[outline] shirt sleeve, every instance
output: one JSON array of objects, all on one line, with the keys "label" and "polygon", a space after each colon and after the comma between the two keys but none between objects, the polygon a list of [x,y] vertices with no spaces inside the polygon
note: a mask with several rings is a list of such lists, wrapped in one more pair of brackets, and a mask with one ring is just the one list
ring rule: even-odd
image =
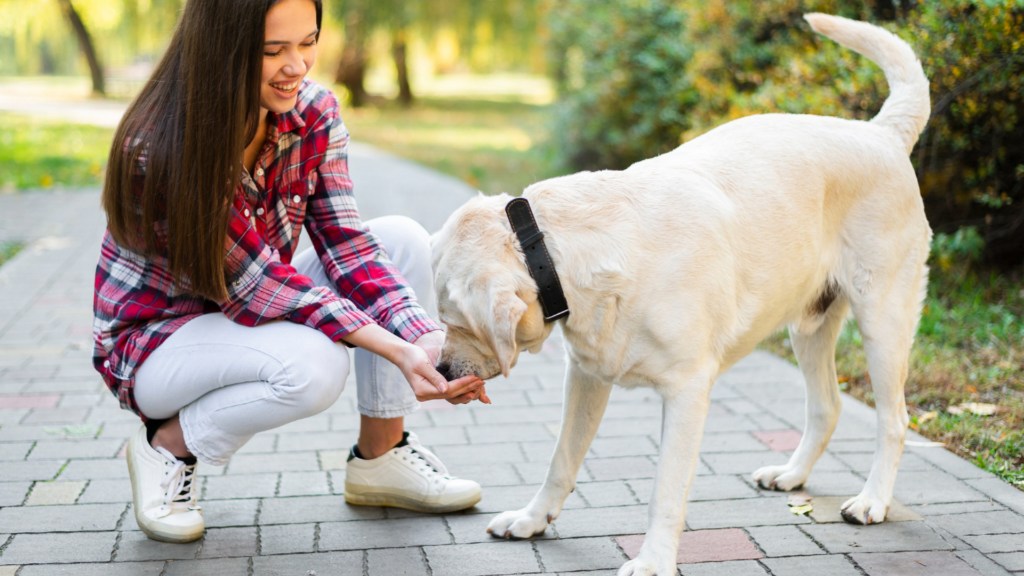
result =
[{"label": "shirt sleeve", "polygon": [[328,276],[336,286],[339,294],[391,332],[410,342],[428,332],[441,329],[419,304],[413,292],[376,239],[365,227],[359,216],[348,171],[347,154],[349,135],[333,102],[311,129],[311,140],[320,144],[323,155],[317,169],[315,191],[308,199],[306,228]]}]

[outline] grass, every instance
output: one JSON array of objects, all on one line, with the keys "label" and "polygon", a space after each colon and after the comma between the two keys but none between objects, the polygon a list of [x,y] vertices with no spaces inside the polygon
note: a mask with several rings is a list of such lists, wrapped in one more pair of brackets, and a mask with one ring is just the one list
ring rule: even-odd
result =
[{"label": "grass", "polygon": [[[1024,490],[1024,269],[1005,274],[975,269],[969,256],[948,253],[949,236],[938,235],[933,249],[932,270],[925,305],[911,357],[906,393],[912,428]],[[836,364],[840,388],[871,405],[875,405],[857,323],[851,320],[843,330],[837,348]],[[764,348],[796,362],[784,332],[764,343]],[[989,404],[995,407],[995,414],[981,415],[960,407],[969,402]]]},{"label": "grass", "polygon": [[68,187],[93,187],[101,184],[113,130],[25,116],[9,113],[0,113],[0,123],[4,128],[0,133],[0,191],[6,192],[59,186]]},{"label": "grass", "polygon": [[0,241],[0,267],[15,256],[23,247],[23,246],[20,242],[10,241]]},{"label": "grass", "polygon": [[517,195],[530,183],[563,173],[551,148],[547,144],[550,92],[547,86],[531,78],[518,79],[508,78],[487,79],[464,77],[424,85],[414,106],[407,109],[390,102],[357,109],[345,108],[343,114],[353,140],[368,143],[455,177],[488,194],[504,192]]}]

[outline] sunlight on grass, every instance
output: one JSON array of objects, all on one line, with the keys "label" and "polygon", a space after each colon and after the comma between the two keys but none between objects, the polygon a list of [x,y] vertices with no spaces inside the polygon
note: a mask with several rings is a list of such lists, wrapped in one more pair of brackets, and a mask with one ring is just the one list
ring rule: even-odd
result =
[{"label": "sunlight on grass", "polygon": [[109,129],[79,125],[0,112],[0,123],[5,129],[0,132],[0,192],[60,186],[75,187],[93,187],[101,185],[113,130]]}]

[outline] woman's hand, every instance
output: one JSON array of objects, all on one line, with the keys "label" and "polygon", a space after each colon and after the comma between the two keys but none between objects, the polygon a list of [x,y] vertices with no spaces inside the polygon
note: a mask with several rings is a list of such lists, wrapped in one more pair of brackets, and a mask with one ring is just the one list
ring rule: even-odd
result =
[{"label": "woman's hand", "polygon": [[[483,381],[476,377],[471,375],[447,383],[448,393],[443,397],[452,404],[465,404],[478,399],[485,404],[490,404],[492,400],[487,396]],[[421,336],[413,343],[426,353],[432,366],[436,366],[440,357],[446,334],[442,331],[432,331]],[[459,393],[455,394],[451,393],[452,388]],[[462,392],[464,384],[469,386]]]},{"label": "woman's hand", "polygon": [[[483,388],[484,381],[474,375],[467,376],[448,382],[435,368],[429,352],[419,346],[422,337],[413,345],[405,345],[394,363],[399,367],[409,383],[419,401],[444,399],[454,404],[464,404],[478,399],[486,403],[491,403]],[[440,344],[437,348],[439,356]],[[427,344],[432,345],[429,339]],[[443,332],[441,341],[443,345]]]}]

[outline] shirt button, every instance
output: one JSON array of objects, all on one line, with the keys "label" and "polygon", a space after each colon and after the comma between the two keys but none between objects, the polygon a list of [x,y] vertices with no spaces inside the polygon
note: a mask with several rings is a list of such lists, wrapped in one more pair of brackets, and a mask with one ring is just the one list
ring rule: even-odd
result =
[{"label": "shirt button", "polygon": [[109,360],[105,360],[103,363],[103,365],[105,368],[109,368],[110,366],[110,362]]},{"label": "shirt button", "polygon": [[257,176],[263,176],[264,172],[262,168],[257,168],[256,173]]},{"label": "shirt button", "polygon": [[264,208],[260,207],[261,208],[257,208],[256,212],[258,216],[259,215],[262,216],[265,212]]},{"label": "shirt button", "polygon": [[251,217],[250,216],[250,211],[249,209],[245,209],[244,212],[244,216],[247,218]]},{"label": "shirt button", "polygon": [[299,195],[295,195],[292,199],[293,203],[298,203],[301,201],[301,197]]}]

